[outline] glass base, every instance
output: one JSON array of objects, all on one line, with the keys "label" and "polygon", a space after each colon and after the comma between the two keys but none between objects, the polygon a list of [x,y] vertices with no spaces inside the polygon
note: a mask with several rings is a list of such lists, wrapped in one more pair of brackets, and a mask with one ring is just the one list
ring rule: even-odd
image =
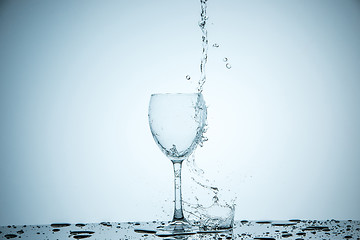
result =
[{"label": "glass base", "polygon": [[172,239],[189,239],[185,236],[189,235],[202,234],[217,234],[221,233],[228,234],[232,235],[232,228],[222,229],[200,228],[199,226],[193,225],[186,221],[186,220],[184,221],[173,221],[166,225],[161,225],[155,228],[149,229],[144,229],[140,228],[134,229],[134,231],[139,233],[154,234],[159,237],[172,237]]},{"label": "glass base", "polygon": [[194,226],[189,223],[185,221],[173,221],[175,222],[170,222],[169,224],[164,226],[164,227],[159,229],[156,233],[157,236],[161,237],[165,237],[181,235],[191,235],[195,234],[199,232],[199,228],[195,226]]}]

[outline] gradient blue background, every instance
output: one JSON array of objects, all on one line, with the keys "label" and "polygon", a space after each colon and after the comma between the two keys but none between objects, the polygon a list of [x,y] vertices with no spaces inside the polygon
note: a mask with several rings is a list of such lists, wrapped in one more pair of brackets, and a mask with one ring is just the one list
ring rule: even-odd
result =
[{"label": "gradient blue background", "polygon": [[[144,221],[159,219],[170,219],[173,193],[171,164],[155,145],[148,127],[147,111],[150,94],[158,92],[190,92],[195,91],[201,53],[201,33],[197,25],[200,11],[200,1],[146,1],[142,0],[122,1],[87,1],[1,0],[0,8],[0,225],[17,224],[47,224],[53,222]],[[360,2],[355,0],[289,1],[261,1],[209,0],[208,7],[210,44],[218,43],[220,48],[209,48],[208,80],[204,87],[204,95],[209,107],[209,141],[197,152],[198,165],[221,186],[226,186],[237,198],[236,219],[285,219],[294,218],[317,219],[360,219],[360,126]],[[229,58],[232,69],[225,69],[224,57]],[[184,80],[189,73],[192,81]]]}]

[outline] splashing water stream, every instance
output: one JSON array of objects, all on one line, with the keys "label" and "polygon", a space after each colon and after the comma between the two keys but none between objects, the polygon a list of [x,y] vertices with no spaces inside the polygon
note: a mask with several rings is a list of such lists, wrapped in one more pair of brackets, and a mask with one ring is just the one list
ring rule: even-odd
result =
[{"label": "splashing water stream", "polygon": [[205,84],[206,80],[206,74],[205,72],[208,55],[208,37],[207,30],[206,26],[208,18],[207,13],[207,0],[200,0],[201,4],[201,17],[199,22],[199,26],[202,32],[202,56],[200,66],[200,74],[201,72],[200,78],[198,84],[198,91],[200,94],[203,90],[203,85]]},{"label": "splashing water stream", "polygon": [[[226,202],[221,204],[219,200],[219,188],[214,185],[216,184],[209,182],[211,181],[204,176],[204,171],[197,166],[195,162],[195,156],[194,154],[188,158],[186,162],[191,175],[191,179],[194,183],[212,194],[212,202],[210,206],[206,207],[201,204],[196,196],[194,196],[196,203],[191,203],[185,200],[184,202],[186,206],[185,211],[188,214],[187,218],[205,230],[213,230],[229,228],[233,227],[235,207],[234,200],[229,203]],[[203,93],[203,87],[206,81],[206,66],[208,58],[208,46],[209,42],[208,38],[207,23],[208,18],[207,13],[207,0],[200,0],[201,6],[201,11],[199,24],[202,34],[202,55],[200,65],[200,77],[197,89],[199,93]],[[202,134],[197,143],[202,147],[204,143],[208,139],[204,134],[206,133],[208,124],[206,122],[206,126],[202,129]],[[197,104],[195,107],[196,117],[200,111],[199,107],[204,107]],[[224,62],[227,62],[228,58],[224,58]],[[218,47],[218,44],[214,44],[214,47]]]}]

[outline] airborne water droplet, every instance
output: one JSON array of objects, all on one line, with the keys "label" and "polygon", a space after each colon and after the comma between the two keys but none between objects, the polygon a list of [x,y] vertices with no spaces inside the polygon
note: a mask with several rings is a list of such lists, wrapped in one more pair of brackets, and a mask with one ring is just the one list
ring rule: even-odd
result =
[{"label": "airborne water droplet", "polygon": [[212,46],[216,48],[220,47],[218,46],[220,45],[216,43],[215,42]]},{"label": "airborne water droplet", "polygon": [[186,77],[187,80],[190,80],[191,78],[188,74]]},{"label": "airborne water droplet", "polygon": [[226,58],[223,58],[223,61],[226,62],[228,61],[228,58],[224,57]]},{"label": "airborne water droplet", "polygon": [[231,69],[231,65],[228,63],[227,62],[226,67],[229,69]]}]

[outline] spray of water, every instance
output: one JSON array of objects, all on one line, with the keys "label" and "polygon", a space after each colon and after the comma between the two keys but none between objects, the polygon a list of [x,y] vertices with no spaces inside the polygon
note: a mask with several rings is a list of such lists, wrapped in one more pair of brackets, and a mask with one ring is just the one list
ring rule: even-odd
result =
[{"label": "spray of water", "polygon": [[196,164],[194,154],[186,162],[187,166],[190,171],[191,180],[198,186],[202,189],[207,191],[212,197],[210,205],[206,206],[199,199],[195,194],[194,198],[195,202],[184,201],[185,206],[185,214],[187,214],[187,218],[204,230],[215,230],[231,228],[233,226],[234,216],[234,211],[235,209],[234,202],[227,203],[226,201],[220,201],[219,193],[222,191],[216,186],[214,182],[205,177],[205,172],[200,168]]},{"label": "spray of water", "polygon": [[[205,177],[204,171],[197,166],[195,162],[195,155],[190,156],[186,163],[190,172],[190,177],[195,184],[201,188],[209,192],[212,196],[211,204],[207,207],[202,204],[196,196],[194,196],[195,202],[183,201],[186,205],[185,210],[188,219],[198,225],[203,229],[208,230],[215,230],[219,229],[230,228],[233,226],[234,212],[235,209],[234,202],[230,203],[220,203],[219,196],[219,188],[215,186],[215,184]],[[208,38],[207,23],[208,18],[207,13],[207,0],[200,0],[201,6],[201,11],[199,24],[202,34],[202,55],[200,65],[200,77],[197,89],[199,93],[203,93],[203,87],[206,81],[206,66],[208,58],[208,48],[209,42]],[[202,131],[201,136],[198,140],[198,143],[202,148],[203,144],[209,139],[205,136],[208,126],[206,121],[206,125],[200,130]],[[202,112],[204,105],[200,104],[200,100],[199,98],[195,107],[195,118]],[[219,44],[214,44],[213,47],[219,47]],[[228,62],[226,57],[224,61]],[[188,80],[191,79],[187,77]]]}]

